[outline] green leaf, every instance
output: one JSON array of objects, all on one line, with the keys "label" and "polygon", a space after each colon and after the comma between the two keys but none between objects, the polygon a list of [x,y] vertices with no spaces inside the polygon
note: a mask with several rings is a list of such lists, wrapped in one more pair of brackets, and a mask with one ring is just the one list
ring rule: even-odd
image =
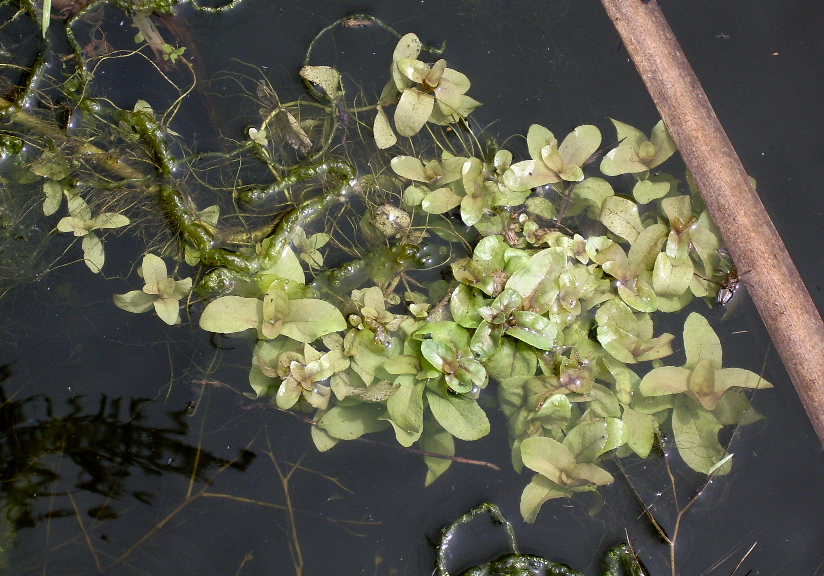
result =
[{"label": "green leaf", "polygon": [[43,184],[43,188],[46,198],[43,203],[43,209],[44,215],[49,216],[55,213],[59,209],[62,202],[63,192],[62,186],[58,181],[47,179]]},{"label": "green leaf", "polygon": [[679,261],[671,257],[664,253],[659,253],[656,259],[653,271],[653,288],[657,294],[662,295],[680,296],[689,290],[690,285],[694,272],[694,268],[691,260],[687,259]]},{"label": "green leaf", "polygon": [[600,167],[600,171],[607,176],[616,176],[626,174],[635,174],[645,172],[648,168],[639,157],[636,149],[630,145],[622,144],[607,153],[601,163]]},{"label": "green leaf", "polygon": [[670,191],[670,184],[667,182],[653,182],[649,180],[642,180],[637,182],[632,191],[633,196],[639,204],[645,204],[663,197]]},{"label": "green leaf", "polygon": [[657,396],[683,393],[689,389],[689,382],[691,370],[682,367],[668,366],[663,366],[652,370],[643,377],[639,386],[640,393],[645,396]]},{"label": "green leaf", "polygon": [[461,208],[461,218],[466,226],[473,226],[479,222],[483,215],[483,209],[485,204],[483,196],[470,196],[468,195],[463,197],[460,204]]},{"label": "green leaf", "polygon": [[281,333],[299,342],[310,343],[322,336],[333,332],[344,331],[347,327],[346,320],[336,306],[326,301],[315,299],[297,299],[289,301],[289,309],[288,318],[284,321]]},{"label": "green leaf", "polygon": [[401,177],[420,182],[429,182],[430,177],[426,172],[423,162],[416,157],[410,156],[396,156],[390,161],[390,165],[393,171]]},{"label": "green leaf", "polygon": [[580,213],[585,209],[588,210],[588,214],[592,219],[597,219],[601,213],[603,202],[608,197],[614,196],[614,191],[610,183],[601,178],[593,177],[585,179],[577,184],[574,189],[571,197],[569,215],[574,216]]},{"label": "green leaf", "polygon": [[419,90],[415,88],[404,89],[395,111],[394,119],[396,128],[399,134],[409,137],[413,136],[419,132],[426,122],[432,113],[435,103],[435,97],[431,94]]},{"label": "green leaf", "polygon": [[408,447],[418,440],[423,430],[423,417],[424,413],[423,394],[425,386],[425,381],[418,381],[412,376],[401,376],[396,381],[399,386],[386,402],[389,417],[394,424],[403,431],[406,435],[396,433],[397,440],[401,445]]},{"label": "green leaf", "polygon": [[[452,435],[441,427],[436,420],[428,418],[425,423],[423,432],[418,444],[422,451],[445,455],[451,457],[455,455],[455,448],[454,439]],[[448,458],[441,458],[425,456],[424,460],[427,466],[427,473],[425,485],[429,486],[450,467],[452,460]]]},{"label": "green leaf", "polygon": [[655,150],[655,155],[653,160],[649,164],[650,169],[657,167],[669,158],[677,151],[677,147],[662,120],[654,126],[651,134],[650,141]]},{"label": "green leaf", "polygon": [[[679,453],[686,464],[694,470],[707,475],[725,455],[725,451],[718,441],[718,433],[722,426],[712,413],[690,398],[680,394],[675,399],[672,417],[672,423],[675,440]],[[727,462],[715,470],[715,474],[722,475],[728,473],[731,467],[731,462]]]},{"label": "green leaf", "polygon": [[720,340],[705,318],[700,314],[692,312],[685,322],[683,335],[686,358],[685,366],[691,368],[697,365],[701,360],[709,360],[716,369],[720,369],[722,365],[722,349]]},{"label": "green leaf", "polygon": [[38,160],[31,164],[30,169],[32,173],[53,180],[61,180],[71,173],[71,169],[67,160],[58,150],[44,152]]},{"label": "green leaf", "polygon": [[263,338],[271,340],[276,338],[282,333],[284,321],[288,318],[289,310],[289,303],[286,288],[283,281],[276,278],[270,285],[263,297],[263,304],[261,310],[262,315],[261,320],[260,331]]},{"label": "green leaf", "polygon": [[478,290],[472,288],[464,284],[460,284],[453,292],[450,299],[450,311],[455,322],[461,326],[467,328],[476,328],[480,323],[482,319],[477,310],[484,306],[486,301]]},{"label": "green leaf", "polygon": [[644,229],[640,219],[637,205],[628,199],[616,196],[612,196],[604,199],[600,216],[600,220],[610,231],[631,243],[634,242],[637,237]]},{"label": "green leaf", "polygon": [[554,300],[557,291],[555,287],[558,277],[565,268],[567,260],[566,250],[562,248],[547,248],[535,254],[512,275],[507,282],[505,288],[517,291],[524,298],[532,298],[534,292],[539,289],[547,300]]},{"label": "green leaf", "polygon": [[421,206],[424,211],[433,214],[440,214],[448,211],[456,207],[461,204],[462,197],[456,194],[448,187],[442,187],[426,195],[422,201]]},{"label": "green leaf", "polygon": [[217,333],[230,334],[244,331],[258,326],[262,318],[262,309],[263,303],[260,299],[235,296],[225,296],[216,299],[209,303],[204,310],[199,321],[200,327],[204,330]]},{"label": "green leaf", "polygon": [[536,474],[525,488],[522,494],[520,502],[520,511],[526,523],[534,523],[538,513],[543,504],[551,499],[570,497],[573,492],[568,488],[558,485],[540,474]]},{"label": "green leaf", "polygon": [[649,454],[653,445],[657,428],[657,423],[654,417],[651,415],[638,412],[629,407],[625,406],[623,410],[623,420],[628,431],[627,445],[641,458],[646,458]]},{"label": "green leaf", "polygon": [[[305,284],[305,274],[299,259],[291,247],[285,246],[279,257],[275,258],[275,263],[268,269],[259,273],[262,275],[272,275],[301,284]],[[264,253],[268,253],[270,244],[274,237],[269,237],[261,243],[261,249]]]},{"label": "green leaf", "polygon": [[538,473],[557,484],[565,484],[561,474],[573,468],[576,463],[575,455],[565,446],[559,442],[551,438],[539,436],[531,436],[523,441],[520,447],[521,457],[525,466]]},{"label": "green leaf", "polygon": [[528,150],[531,157],[536,160],[542,158],[542,151],[546,146],[557,145],[557,140],[551,131],[541,125],[533,124],[528,128],[527,139]]},{"label": "green leaf", "polygon": [[318,426],[311,426],[311,435],[314,443],[319,452],[326,452],[336,445],[339,441],[339,439],[332,436]]},{"label": "green leaf", "polygon": [[599,129],[593,125],[583,125],[577,127],[574,131],[567,135],[559,148],[560,153],[566,165],[582,166],[599,147],[601,142],[601,134]]},{"label": "green leaf", "polygon": [[668,232],[667,227],[661,224],[654,224],[644,229],[634,240],[627,256],[627,261],[629,268],[628,274],[631,276],[637,276],[649,270],[653,269],[656,259],[660,253],[666,239]]},{"label": "green leaf", "polygon": [[600,456],[611,448],[608,423],[604,420],[599,421],[582,421],[566,435],[563,444],[571,453],[576,462],[595,463]]},{"label": "green leaf", "polygon": [[538,412],[531,417],[532,420],[540,422],[543,427],[548,428],[565,428],[570,420],[572,412],[572,404],[567,396],[563,394],[554,394],[542,404]]},{"label": "green leaf", "polygon": [[556,323],[541,315],[528,311],[516,311],[511,315],[515,324],[506,330],[506,334],[522,341],[540,350],[550,350],[555,346],[558,334],[558,327]]},{"label": "green leaf", "polygon": [[488,434],[490,430],[490,423],[485,413],[475,400],[462,396],[450,396],[444,397],[432,391],[427,391],[426,396],[431,412],[440,425],[447,431],[458,439],[469,441],[480,439]]},{"label": "green leaf", "polygon": [[379,404],[361,403],[351,406],[343,406],[339,405],[332,408],[321,417],[317,425],[331,436],[343,440],[353,440],[366,434],[382,430],[389,426],[389,423],[378,419],[384,412],[384,407]]},{"label": "green leaf", "polygon": [[737,368],[725,368],[717,371],[716,376],[716,392],[722,393],[731,388],[741,388],[758,389],[771,388],[774,386],[758,374],[748,370]]}]

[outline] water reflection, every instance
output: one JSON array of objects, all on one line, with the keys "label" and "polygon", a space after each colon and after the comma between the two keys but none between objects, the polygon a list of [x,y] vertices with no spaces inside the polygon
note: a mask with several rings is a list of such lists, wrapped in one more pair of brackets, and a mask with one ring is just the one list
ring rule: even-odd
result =
[{"label": "water reflection", "polygon": [[[63,410],[55,406],[50,398],[40,394],[22,398],[7,395],[4,384],[12,377],[13,365],[0,366],[0,487],[3,497],[3,510],[13,531],[35,527],[38,523],[56,518],[78,516],[82,513],[97,522],[119,518],[117,503],[129,497],[145,504],[151,504],[155,497],[138,478],[130,480],[139,470],[148,475],[178,474],[197,484],[207,481],[207,473],[232,468],[245,471],[256,456],[252,451],[242,449],[233,461],[218,457],[199,446],[185,443],[189,429],[186,409],[167,412],[170,424],[160,427],[148,425],[147,399],[108,398],[105,394],[96,403],[80,395],[69,398]],[[98,503],[80,512],[73,497],[78,491],[99,495]],[[75,485],[66,487],[72,476]]]}]

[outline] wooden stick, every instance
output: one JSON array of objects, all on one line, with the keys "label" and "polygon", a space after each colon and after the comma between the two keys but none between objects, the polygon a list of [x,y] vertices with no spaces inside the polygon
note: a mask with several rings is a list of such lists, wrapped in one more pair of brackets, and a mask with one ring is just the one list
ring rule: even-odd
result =
[{"label": "wooden stick", "polygon": [[824,445],[824,324],[785,247],[757,194],[749,182],[748,176],[655,0],[601,0],[645,84],[697,185],[738,269],[747,272],[746,281],[748,289],[780,355],[820,440]]}]

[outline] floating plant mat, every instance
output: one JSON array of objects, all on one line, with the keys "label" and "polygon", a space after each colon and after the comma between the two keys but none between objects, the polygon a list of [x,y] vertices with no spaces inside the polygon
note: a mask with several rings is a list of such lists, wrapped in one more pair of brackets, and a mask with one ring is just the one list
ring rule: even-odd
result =
[{"label": "floating plant mat", "polygon": [[[475,121],[483,94],[446,51],[363,13],[338,20],[298,46],[306,56],[283,86],[255,61],[212,73],[183,22],[158,16],[173,7],[101,4],[56,7],[46,22],[37,6],[7,6],[8,55],[4,134],[4,207],[14,228],[43,230],[20,272],[2,277],[16,305],[23,302],[16,284],[39,274],[73,344],[65,387],[47,399],[17,387],[17,364],[6,365],[6,439],[27,439],[4,478],[10,561],[18,571],[64,572],[66,559],[82,555],[87,571],[160,571],[172,559],[187,571],[316,573],[332,541],[351,566],[392,573],[431,536],[494,491],[528,522],[566,533],[577,553],[544,551],[540,542],[529,543],[542,557],[583,567],[626,538],[656,574],[676,563],[693,513],[718,503],[739,472],[737,438],[761,434],[766,424],[751,403],[774,394],[762,368],[766,345],[751,366],[729,361],[724,324],[711,326],[733,290],[733,269],[689,177],[679,173],[674,147],[660,122],[638,129],[617,120],[554,132],[538,123],[511,139],[503,126],[481,131]],[[94,388],[73,374],[94,371],[85,323],[128,349],[107,359]],[[701,567],[732,571],[757,538],[743,535]],[[369,43],[379,65],[363,72],[336,42],[343,34]],[[139,378],[141,364],[166,361],[172,369],[145,369],[145,380],[127,393],[153,402],[113,401],[122,370]],[[186,4],[192,22],[217,26],[246,8],[205,9]],[[574,535],[566,509],[591,513],[602,529]],[[407,548],[380,563],[389,526]],[[437,502],[448,486],[463,498],[446,512]],[[46,333],[45,314],[33,309],[29,331]],[[214,524],[191,548],[191,527]],[[475,551],[465,566],[489,562]]]}]

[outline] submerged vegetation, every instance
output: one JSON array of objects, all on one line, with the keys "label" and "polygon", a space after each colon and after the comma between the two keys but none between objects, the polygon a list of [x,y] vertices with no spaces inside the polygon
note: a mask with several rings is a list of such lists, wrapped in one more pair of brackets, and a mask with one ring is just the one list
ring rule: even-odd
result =
[{"label": "submerged vegetation", "polygon": [[[312,438],[321,452],[369,433],[391,428],[399,444],[426,452],[427,485],[447,471],[459,440],[474,441],[491,432],[485,407],[497,403],[507,419],[514,468],[534,473],[521,498],[522,516],[531,523],[547,500],[594,490],[615,480],[603,464],[608,455],[648,457],[663,434],[670,435],[686,465],[705,476],[729,473],[733,461],[717,437],[722,428],[758,420],[745,390],[772,386],[752,371],[722,366],[721,342],[701,312],[691,310],[683,325],[684,365],[667,365],[676,336],[655,331],[654,319],[684,311],[697,298],[713,304],[728,269],[716,229],[692,183],[657,170],[677,151],[662,122],[646,133],[615,120],[616,139],[605,142],[596,125],[580,126],[562,138],[534,123],[523,139],[504,142],[471,129],[467,117],[481,104],[471,96],[470,80],[438,58],[443,49],[425,46],[414,33],[401,36],[367,14],[343,19],[326,28],[310,45],[300,76],[308,94],[287,102],[264,78],[229,76],[257,105],[260,116],[216,151],[194,150],[175,129],[175,114],[200,88],[186,49],[166,43],[148,16],[170,13],[176,2],[101,2],[64,7],[65,26],[58,27],[35,5],[23,1],[17,13],[7,1],[6,43],[20,27],[45,31],[39,46],[7,46],[0,68],[9,87],[1,103],[3,152],[2,251],[15,249],[4,224],[30,217],[35,196],[45,226],[81,243],[63,247],[67,256],[81,258],[93,273],[121,273],[139,266],[127,292],[113,292],[114,305],[133,313],[154,311],[164,323],[197,322],[204,331],[246,339],[250,344],[249,395],[310,416]],[[380,26],[399,40],[387,59],[388,83],[373,101],[349,95],[349,83],[336,68],[313,61],[313,48],[333,26],[348,25]],[[110,98],[97,72],[113,58],[131,58],[150,65],[174,95],[161,107],[141,99],[120,107]],[[137,47],[114,48],[95,33],[105,10],[129,14],[138,30]],[[146,243],[127,265],[105,258],[112,231],[132,231]],[[3,273],[0,294],[19,277]],[[182,89],[171,78],[189,78]]]}]

